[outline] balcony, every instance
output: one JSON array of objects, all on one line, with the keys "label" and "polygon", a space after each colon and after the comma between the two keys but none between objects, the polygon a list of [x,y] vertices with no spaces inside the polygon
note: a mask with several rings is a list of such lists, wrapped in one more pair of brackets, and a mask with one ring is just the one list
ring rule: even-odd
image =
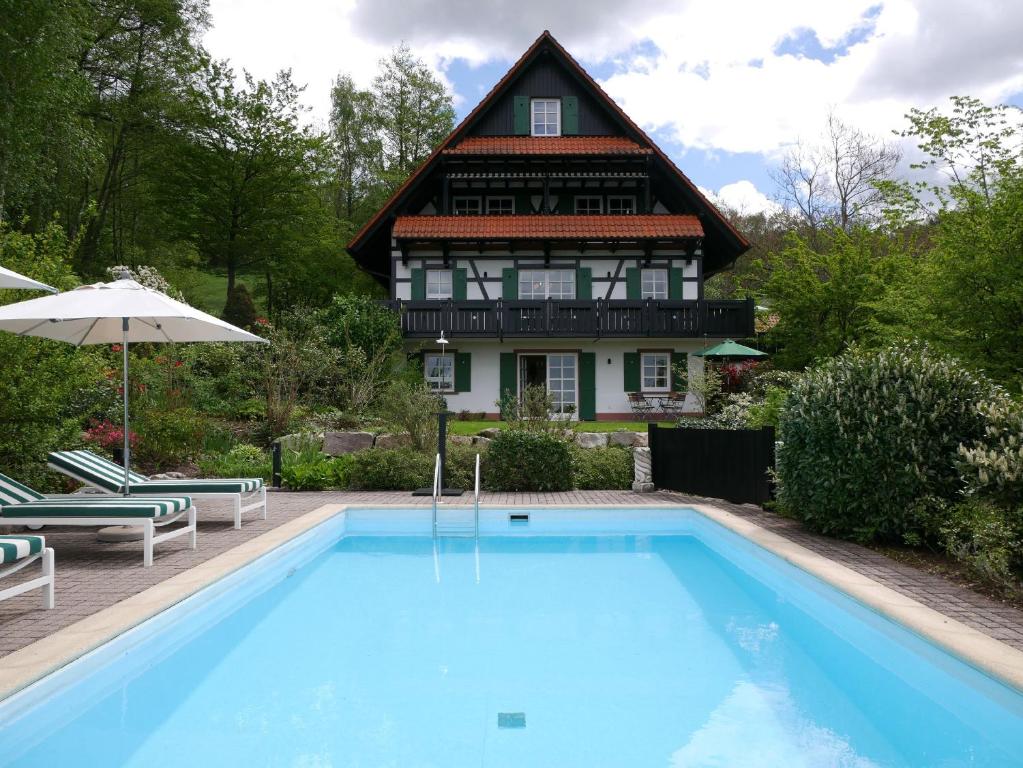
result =
[{"label": "balcony", "polygon": [[616,338],[631,337],[689,338],[700,337],[745,338],[754,335],[754,308],[752,300],[558,300],[499,300],[423,301],[398,300],[387,303],[400,312],[403,336],[410,338],[435,338],[442,330],[451,337],[505,338],[556,337]]}]

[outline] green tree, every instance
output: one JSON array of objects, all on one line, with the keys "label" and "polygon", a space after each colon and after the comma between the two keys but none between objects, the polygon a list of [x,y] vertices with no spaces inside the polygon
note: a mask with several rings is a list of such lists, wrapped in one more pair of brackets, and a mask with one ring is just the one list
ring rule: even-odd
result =
[{"label": "green tree", "polygon": [[357,88],[350,75],[340,75],[334,83],[331,92],[331,110],[327,143],[330,166],[332,197],[335,218],[348,224],[351,231],[360,226],[373,211],[373,207],[366,203],[380,196],[373,193],[380,187],[380,174],[383,162],[383,146],[380,134],[380,124],[373,92]]}]

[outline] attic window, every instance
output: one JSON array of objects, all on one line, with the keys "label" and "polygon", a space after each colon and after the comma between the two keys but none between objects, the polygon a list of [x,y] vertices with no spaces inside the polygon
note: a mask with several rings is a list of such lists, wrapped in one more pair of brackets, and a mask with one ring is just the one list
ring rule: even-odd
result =
[{"label": "attic window", "polygon": [[561,136],[561,99],[531,99],[531,123],[533,136]]}]

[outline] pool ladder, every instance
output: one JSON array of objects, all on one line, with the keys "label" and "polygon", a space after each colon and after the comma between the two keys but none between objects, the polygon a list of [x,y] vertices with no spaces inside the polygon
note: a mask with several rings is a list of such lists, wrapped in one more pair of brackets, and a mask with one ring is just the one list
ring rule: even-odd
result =
[{"label": "pool ladder", "polygon": [[478,541],[479,535],[479,504],[480,482],[480,455],[476,453],[475,466],[474,497],[472,512],[472,519],[461,518],[444,515],[447,519],[440,519],[440,508],[447,512],[453,512],[461,507],[448,506],[442,502],[441,471],[441,458],[438,452],[435,462],[433,482],[432,505],[432,533],[434,538],[440,536],[463,537],[472,537]]}]

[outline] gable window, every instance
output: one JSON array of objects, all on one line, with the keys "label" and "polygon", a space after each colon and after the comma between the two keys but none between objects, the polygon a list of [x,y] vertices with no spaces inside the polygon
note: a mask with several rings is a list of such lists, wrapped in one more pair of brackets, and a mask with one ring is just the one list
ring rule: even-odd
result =
[{"label": "gable window", "polygon": [[668,273],[667,269],[643,269],[641,272],[641,299],[668,299]]},{"label": "gable window", "polygon": [[452,271],[431,269],[426,271],[426,280],[425,295],[427,299],[452,299]]},{"label": "gable window", "polygon": [[533,136],[559,136],[561,132],[561,104],[560,99],[531,99],[531,123]]},{"label": "gable window", "polygon": [[519,285],[518,298],[523,299],[529,299],[540,300],[549,298],[556,299],[574,299],[576,295],[575,276],[575,270],[571,269],[564,270],[553,269],[549,270],[519,270]]},{"label": "gable window", "polygon": [[646,392],[667,392],[670,388],[670,352],[654,352],[641,354],[642,390]]},{"label": "gable window", "polygon": [[599,196],[575,196],[575,214],[600,214],[603,212],[602,205],[602,198]]},{"label": "gable window", "polygon": [[477,215],[481,213],[481,199],[478,197],[454,197],[452,203],[452,213],[455,215]]},{"label": "gable window", "polygon": [[636,206],[635,197],[631,196],[608,196],[608,214],[636,214]]},{"label": "gable window", "polygon": [[423,358],[424,364],[424,378],[429,388],[436,391],[449,392],[454,392],[454,355],[448,354],[426,353]]},{"label": "gable window", "polygon": [[486,202],[486,213],[489,215],[509,215],[514,214],[514,198],[507,196],[501,196],[499,197],[487,197]]}]

